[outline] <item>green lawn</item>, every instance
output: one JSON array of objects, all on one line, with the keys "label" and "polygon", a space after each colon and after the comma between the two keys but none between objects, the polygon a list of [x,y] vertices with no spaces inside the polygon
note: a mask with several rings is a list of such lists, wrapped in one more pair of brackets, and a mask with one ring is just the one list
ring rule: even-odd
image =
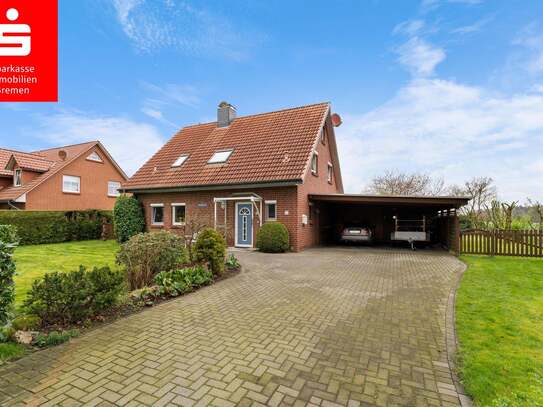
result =
[{"label": "green lawn", "polygon": [[468,269],[463,277],[457,296],[456,309],[456,325],[460,348],[459,356],[460,375],[468,393],[473,397],[477,406],[507,407],[511,406],[526,407],[543,406],[543,259],[470,256],[463,256],[462,260],[468,264]]},{"label": "green lawn", "polygon": [[96,240],[90,241],[72,242],[53,244],[26,246],[21,246],[16,249],[14,257],[16,262],[17,274],[15,278],[15,300],[16,306],[21,305],[24,300],[26,292],[30,289],[33,281],[46,273],[56,271],[68,271],[78,269],[79,265],[83,265],[89,268],[108,265],[115,268],[115,256],[119,246],[117,242],[113,240],[105,241]]}]

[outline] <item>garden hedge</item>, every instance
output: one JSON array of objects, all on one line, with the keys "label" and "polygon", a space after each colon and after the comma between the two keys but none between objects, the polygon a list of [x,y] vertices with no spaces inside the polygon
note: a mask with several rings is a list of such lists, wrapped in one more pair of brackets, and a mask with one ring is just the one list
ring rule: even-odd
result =
[{"label": "garden hedge", "polygon": [[28,211],[0,210],[0,225],[12,225],[16,227],[20,245],[27,245],[49,243],[57,243],[69,241],[90,240],[102,238],[102,226],[104,222],[110,223],[112,219],[112,212],[92,210],[82,211]]}]

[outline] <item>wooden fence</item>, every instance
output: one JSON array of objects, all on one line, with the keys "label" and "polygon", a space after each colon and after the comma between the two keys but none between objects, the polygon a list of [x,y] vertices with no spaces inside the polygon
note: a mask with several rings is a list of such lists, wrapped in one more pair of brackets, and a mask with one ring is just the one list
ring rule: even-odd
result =
[{"label": "wooden fence", "polygon": [[543,257],[543,231],[531,230],[487,230],[472,229],[460,231],[460,252],[463,254],[473,254],[528,257]]}]

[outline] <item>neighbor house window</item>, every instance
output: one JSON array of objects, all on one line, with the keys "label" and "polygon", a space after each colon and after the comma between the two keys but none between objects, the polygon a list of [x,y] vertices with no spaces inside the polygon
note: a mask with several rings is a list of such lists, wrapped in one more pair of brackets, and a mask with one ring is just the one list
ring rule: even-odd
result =
[{"label": "neighbor house window", "polygon": [[311,161],[311,172],[316,175],[318,172],[318,153],[316,152],[314,152]]},{"label": "neighbor house window", "polygon": [[162,204],[151,204],[152,214],[152,224],[155,225],[163,225],[164,223],[164,205]]},{"label": "neighbor house window", "polygon": [[172,203],[172,224],[178,226],[185,225],[186,215],[186,205],[183,203]]},{"label": "neighbor house window", "polygon": [[97,162],[103,162],[103,161],[99,155],[95,152],[92,152],[87,158],[87,160]]},{"label": "neighbor house window", "polygon": [[108,196],[111,197],[118,197],[120,194],[119,190],[121,186],[121,184],[120,182],[110,181],[108,183]]},{"label": "neighbor house window", "polygon": [[331,185],[333,178],[333,165],[330,163],[328,163],[327,179],[328,183],[330,183]]},{"label": "neighbor house window", "polygon": [[18,187],[22,185],[22,170],[20,169],[16,169],[14,172],[14,186]]},{"label": "neighbor house window", "polygon": [[276,201],[265,201],[266,212],[266,216],[267,220],[273,221],[277,220],[277,205]]},{"label": "neighbor house window", "polygon": [[215,152],[208,162],[210,164],[219,163],[223,163],[227,161],[231,155],[233,151],[234,150],[222,150],[224,151],[219,151]]},{"label": "neighbor house window", "polygon": [[189,155],[184,154],[182,155],[180,155],[177,159],[172,165],[172,167],[179,167],[187,160],[188,156]]},{"label": "neighbor house window", "polygon": [[76,176],[70,176],[64,175],[63,178],[63,192],[70,193],[80,193],[80,181],[81,183],[80,177]]}]

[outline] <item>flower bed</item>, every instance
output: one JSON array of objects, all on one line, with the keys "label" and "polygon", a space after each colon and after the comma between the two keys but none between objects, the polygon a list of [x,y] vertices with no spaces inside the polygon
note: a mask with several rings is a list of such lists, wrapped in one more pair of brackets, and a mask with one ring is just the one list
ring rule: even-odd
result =
[{"label": "flower bed", "polygon": [[[196,246],[204,248],[196,256],[198,262],[188,263],[184,247],[180,242],[178,237],[167,232],[136,235],[123,245],[118,256],[118,262],[124,266],[124,271],[112,270],[108,267],[95,268],[88,270],[81,266],[78,270],[63,273],[57,272],[49,273],[34,282],[22,309],[22,313],[5,326],[0,328],[0,343],[18,342],[25,345],[28,350],[57,345],[79,335],[81,331],[85,331],[100,325],[140,311],[145,308],[197,290],[203,287],[236,274],[240,269],[239,261],[232,255],[225,260],[225,246],[220,235],[207,231]],[[134,279],[134,274],[143,273],[145,279]],[[139,288],[128,290],[135,280]]]}]

